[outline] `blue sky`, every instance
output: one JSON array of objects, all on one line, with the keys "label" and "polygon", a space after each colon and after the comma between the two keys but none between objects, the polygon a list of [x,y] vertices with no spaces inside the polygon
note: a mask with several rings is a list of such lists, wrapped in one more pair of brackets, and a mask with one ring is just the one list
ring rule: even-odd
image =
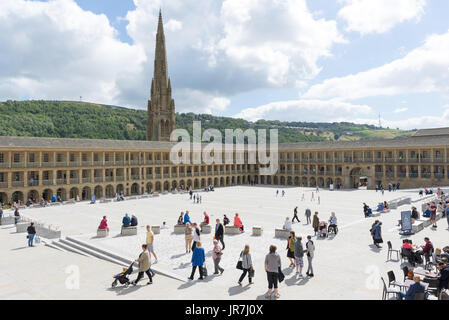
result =
[{"label": "blue sky", "polygon": [[449,85],[444,81],[449,80],[449,1],[441,0],[280,0],[226,0],[222,1],[194,0],[54,0],[45,1],[3,0],[0,9],[7,14],[0,15],[0,46],[7,49],[0,57],[11,62],[0,69],[0,99],[57,99],[82,100],[145,109],[151,81],[158,8],[162,8],[166,35],[169,69],[177,111],[241,117],[249,120],[270,119],[305,121],[348,121],[377,124],[379,112],[384,126],[405,128],[436,127],[449,123]]}]

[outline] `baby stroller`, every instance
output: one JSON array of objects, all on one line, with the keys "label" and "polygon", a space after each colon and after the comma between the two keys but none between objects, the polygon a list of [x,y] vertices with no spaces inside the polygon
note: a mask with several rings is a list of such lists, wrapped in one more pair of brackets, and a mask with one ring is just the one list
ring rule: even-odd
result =
[{"label": "baby stroller", "polygon": [[326,221],[321,221],[319,224],[319,236],[324,238],[328,236],[328,226]]},{"label": "baby stroller", "polygon": [[116,287],[118,283],[123,284],[126,286],[130,284],[130,281],[128,277],[133,271],[133,266],[132,268],[133,263],[127,268],[123,268],[123,270],[121,273],[117,274],[113,277],[114,279],[113,283],[111,284],[112,288]]}]

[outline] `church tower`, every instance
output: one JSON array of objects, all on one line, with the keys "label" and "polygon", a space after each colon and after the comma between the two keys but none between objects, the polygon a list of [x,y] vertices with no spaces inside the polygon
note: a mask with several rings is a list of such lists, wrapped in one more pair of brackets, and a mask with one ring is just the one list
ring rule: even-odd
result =
[{"label": "church tower", "polygon": [[154,74],[151,86],[151,100],[148,101],[147,124],[147,140],[152,141],[169,141],[171,132],[176,128],[175,117],[175,105],[172,96],[170,80],[168,76],[165,40],[161,11],[160,10],[156,40],[154,67]]}]

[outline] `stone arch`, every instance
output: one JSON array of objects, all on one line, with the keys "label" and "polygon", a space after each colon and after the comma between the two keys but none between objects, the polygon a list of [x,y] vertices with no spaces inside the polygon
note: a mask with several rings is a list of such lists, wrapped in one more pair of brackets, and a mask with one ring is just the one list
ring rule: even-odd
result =
[{"label": "stone arch", "polygon": [[236,182],[235,177],[236,176],[232,176],[231,179],[231,184],[234,185],[235,185],[235,180]]},{"label": "stone arch", "polygon": [[300,184],[300,180],[299,176],[296,176],[294,179],[294,184],[295,186],[299,186]]},{"label": "stone arch", "polygon": [[337,178],[336,180],[336,184],[338,185],[341,184],[343,188],[343,186],[341,178]]},{"label": "stone arch", "polygon": [[146,185],[146,191],[147,193],[151,193],[153,189],[153,184],[150,182],[149,181]]},{"label": "stone arch", "polygon": [[163,185],[164,189],[164,191],[169,191],[170,187],[170,185],[169,181],[165,181]]},{"label": "stone arch", "polygon": [[50,201],[53,195],[53,190],[48,188],[43,191],[42,198],[47,201]]},{"label": "stone arch", "polygon": [[201,188],[205,188],[206,186],[206,179],[202,178],[201,181]]},{"label": "stone arch", "polygon": [[217,186],[219,186],[219,181],[218,177],[215,177],[214,180],[214,184],[213,182],[214,187]]},{"label": "stone arch", "polygon": [[[32,201],[39,201],[40,199],[39,200],[39,195],[38,191],[34,190],[30,190],[27,195],[27,200],[30,199],[32,199]],[[0,201],[1,203],[1,199]]]},{"label": "stone arch", "polygon": [[158,181],[155,183],[155,191],[160,192],[161,190],[161,183],[162,182]]},{"label": "stone arch", "polygon": [[8,201],[8,195],[4,192],[0,192],[0,203],[3,204],[7,203]]},{"label": "stone arch", "polygon": [[114,187],[111,185],[107,185],[105,191],[105,197],[107,198],[111,198],[115,197]]},{"label": "stone arch", "polygon": [[179,185],[180,187],[184,187],[185,189],[186,185],[184,180],[180,180]]},{"label": "stone arch", "polygon": [[310,180],[309,186],[312,187],[316,187],[316,181],[315,177],[311,177]]},{"label": "stone arch", "polygon": [[212,178],[208,178],[207,184],[208,186],[213,184],[213,179]]},{"label": "stone arch", "polygon": [[139,193],[139,189],[140,189],[138,184],[136,183],[135,183],[131,185],[131,190],[130,188],[131,195],[138,195]]},{"label": "stone arch", "polygon": [[286,185],[285,181],[285,177],[283,176],[281,176],[280,179],[280,185],[284,186],[285,185]]},{"label": "stone arch", "polygon": [[307,177],[302,177],[302,181],[301,182],[302,186],[307,187],[308,185],[308,181]]},{"label": "stone arch", "polygon": [[99,185],[97,185],[94,189],[94,194],[97,200],[98,199],[99,199],[103,197],[103,187]]},{"label": "stone arch", "polygon": [[326,187],[330,187],[331,184],[333,184],[333,179],[329,177],[326,179]]},{"label": "stone arch", "polygon": [[18,201],[24,202],[24,195],[22,191],[16,191],[14,192],[13,193],[11,199],[12,202],[20,202]]},{"label": "stone arch", "polygon": [[293,184],[293,180],[291,176],[288,176],[287,179],[287,185],[291,186]]},{"label": "stone arch", "polygon": [[65,188],[59,188],[58,190],[57,188],[56,196],[61,198],[64,201],[68,200],[67,199],[67,193]]},{"label": "stone arch", "polygon": [[237,185],[240,185],[241,184],[241,180],[240,176],[237,176]]},{"label": "stone arch", "polygon": [[323,177],[319,177],[318,180],[318,186],[322,188],[325,186],[324,183],[324,179]]},{"label": "stone arch", "polygon": [[225,179],[226,178],[222,177],[220,179],[219,185],[221,186],[225,186]]},{"label": "stone arch", "polygon": [[198,189],[199,187],[199,183],[198,179],[195,179],[194,182],[194,186],[193,187],[194,189]]},{"label": "stone arch", "polygon": [[172,188],[177,188],[178,186],[177,182],[178,181],[174,180],[172,182]]},{"label": "stone arch", "polygon": [[120,194],[120,192],[124,192],[124,188],[123,184],[118,184],[116,187],[116,193]]},{"label": "stone arch", "polygon": [[227,187],[230,183],[230,177],[228,177],[230,176],[226,177],[226,185]]},{"label": "stone arch", "polygon": [[273,176],[269,175],[267,177],[267,184],[271,185],[272,183],[272,177]]},{"label": "stone arch", "polygon": [[82,190],[82,197],[81,195],[82,200],[90,200],[91,196],[91,188],[87,186],[85,186]]},{"label": "stone arch", "polygon": [[279,183],[279,181],[278,176],[274,176],[273,180],[273,184],[276,185],[280,184]]},{"label": "stone arch", "polygon": [[193,180],[189,179],[187,181],[187,188],[190,188],[192,185],[192,181]]},{"label": "stone arch", "polygon": [[70,199],[76,199],[77,196],[79,196],[79,192],[78,188],[74,187],[70,189],[69,195]]}]

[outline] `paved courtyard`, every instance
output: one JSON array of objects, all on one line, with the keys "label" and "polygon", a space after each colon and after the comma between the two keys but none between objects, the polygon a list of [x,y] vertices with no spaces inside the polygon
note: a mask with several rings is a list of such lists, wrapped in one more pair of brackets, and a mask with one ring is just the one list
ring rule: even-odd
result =
[{"label": "paved courtyard", "polygon": [[[209,276],[205,282],[194,281],[185,283],[159,275],[154,280],[154,286],[113,290],[109,288],[112,274],[121,270],[117,265],[104,261],[63,252],[47,247],[25,248],[25,236],[5,227],[0,230],[1,244],[5,246],[9,263],[2,259],[2,267],[9,276],[2,275],[0,286],[14,287],[14,294],[24,298],[99,299],[123,298],[144,299],[262,299],[267,285],[263,264],[269,245],[276,245],[281,256],[286,279],[280,286],[281,299],[380,299],[382,291],[379,275],[385,278],[387,271],[394,270],[399,279],[402,274],[399,261],[386,261],[387,252],[386,241],[390,240],[397,249],[402,242],[396,226],[402,210],[409,210],[409,204],[378,217],[383,223],[384,249],[373,248],[369,229],[376,218],[364,218],[362,207],[363,201],[375,209],[378,202],[406,196],[418,199],[418,192],[414,190],[381,193],[367,190],[341,191],[320,190],[315,196],[315,201],[311,201],[312,188],[283,188],[287,194],[276,196],[276,187],[259,187],[239,186],[218,189],[214,192],[202,193],[202,204],[194,204],[186,194],[164,195],[157,198],[142,199],[92,205],[85,202],[72,205],[23,210],[21,215],[55,226],[60,226],[64,236],[74,236],[116,253],[124,257],[135,258],[145,238],[144,225],[161,225],[164,220],[170,228],[155,236],[155,249],[159,259],[157,266],[187,279],[191,270],[190,261],[191,255],[185,253],[183,236],[172,233],[180,211],[190,210],[192,221],[201,222],[203,218],[202,211],[208,212],[212,224],[225,213],[232,221],[235,213],[239,213],[247,232],[237,235],[225,236],[226,247],[221,264],[225,269],[223,276]],[[288,266],[289,262],[286,257],[286,240],[274,239],[274,229],[282,227],[286,216],[292,217],[294,206],[298,206],[301,222],[293,225],[295,232],[304,238],[313,232],[311,225],[306,225],[304,214],[306,208],[319,212],[320,220],[328,220],[331,211],[335,211],[338,220],[339,232],[338,236],[322,239],[313,237],[316,248],[314,263],[315,278],[299,280]],[[248,287],[246,278],[242,288],[236,284],[241,271],[235,269],[239,254],[246,243],[250,246],[256,273],[254,285]],[[417,243],[422,244],[424,236],[429,236],[437,248],[448,245],[448,232],[446,220],[440,220],[438,230],[427,228],[411,237]],[[126,213],[138,216],[140,228],[137,236],[119,237],[122,216]],[[68,265],[79,265],[82,281],[78,290],[67,290],[64,286],[66,275],[63,267]],[[212,233],[200,236],[206,251],[206,263],[209,273],[213,273],[212,251]],[[109,238],[96,239],[96,229],[103,215],[107,216],[111,231]],[[251,229],[255,224],[264,228],[263,237],[251,236]],[[48,271],[36,277],[35,271],[38,267]],[[31,283],[23,288],[19,286],[25,279]],[[421,201],[414,204],[420,211]],[[300,200],[305,192],[305,201]],[[316,200],[320,195],[320,205]]]}]

